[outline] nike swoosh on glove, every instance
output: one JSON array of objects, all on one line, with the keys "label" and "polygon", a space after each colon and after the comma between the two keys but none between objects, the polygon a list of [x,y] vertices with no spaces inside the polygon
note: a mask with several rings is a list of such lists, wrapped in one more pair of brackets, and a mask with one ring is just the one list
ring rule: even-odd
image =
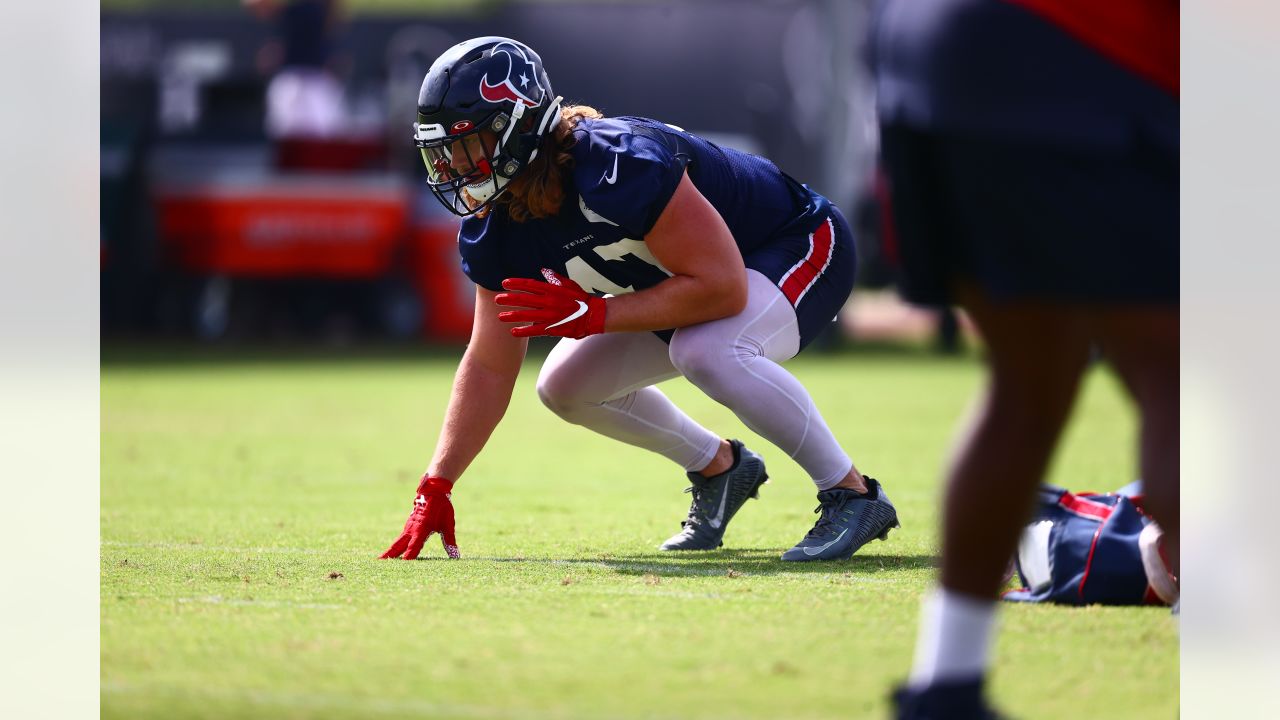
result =
[{"label": "nike swoosh on glove", "polygon": [[413,509],[399,538],[381,555],[380,559],[397,558],[412,560],[417,558],[427,540],[434,533],[439,532],[448,557],[457,560],[460,556],[455,535],[455,516],[450,497],[453,483],[443,478],[424,476],[418,487]]},{"label": "nike swoosh on glove", "polygon": [[497,317],[503,322],[529,324],[511,328],[510,333],[516,337],[547,335],[579,339],[587,336],[604,332],[606,305],[605,299],[587,293],[574,281],[545,268],[541,271],[547,282],[524,278],[508,278],[502,282],[503,288],[511,292],[500,293],[495,298],[496,304],[520,309],[500,312]]}]

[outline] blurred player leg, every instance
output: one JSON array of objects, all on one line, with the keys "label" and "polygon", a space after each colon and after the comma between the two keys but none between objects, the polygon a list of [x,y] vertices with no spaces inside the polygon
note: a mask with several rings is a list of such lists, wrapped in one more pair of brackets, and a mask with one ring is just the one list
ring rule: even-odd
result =
[{"label": "blurred player leg", "polygon": [[943,537],[945,550],[941,578],[945,588],[975,597],[994,600],[1035,491],[1045,473],[1062,428],[1068,416],[1091,349],[1085,313],[1065,307],[1026,302],[1004,305],[991,304],[984,292],[970,285],[957,292],[958,300],[969,313],[987,344],[988,382],[967,432],[963,435],[948,472]]},{"label": "blurred player leg", "polygon": [[1174,575],[1179,574],[1179,510],[1180,506],[1179,437],[1179,311],[1175,308],[1145,308],[1141,309],[1117,309],[1098,312],[1091,325],[1101,343],[1107,360],[1126,384],[1138,407],[1141,418],[1139,455],[1146,507],[1164,531],[1164,548],[1168,555],[1169,566]]},{"label": "blurred player leg", "polygon": [[748,427],[787,453],[809,473],[820,491],[836,486],[849,475],[854,465],[834,437],[803,384],[778,364],[796,355],[801,343],[795,311],[778,287],[762,274],[748,269],[748,300],[746,309],[738,315],[677,330],[670,343],[670,360],[681,373],[711,398],[731,409]]},{"label": "blurred player leg", "polygon": [[1087,320],[1081,311],[1031,303],[993,305],[978,288],[969,285],[956,294],[987,342],[989,378],[974,417],[955,454],[948,472],[943,534],[942,589],[926,604],[911,681],[914,686],[973,680],[985,673],[992,615],[1008,557],[1012,556],[1026,515],[1071,408],[1090,349]]},{"label": "blurred player leg", "polygon": [[[898,718],[989,717],[982,693],[994,604],[1002,576],[1073,401],[1091,343],[1100,341],[1142,409],[1143,475],[1153,474],[1159,512],[1176,517],[1178,230],[1178,5],[1157,0],[1123,3],[1046,0],[923,0],[882,4],[875,35],[881,147],[903,268],[903,295],[915,303],[937,306],[958,303],[968,310],[988,344],[989,386],[948,471],[940,590],[926,603],[910,685],[896,695]],[[1158,308],[1167,315],[1139,320],[1135,308]]]},{"label": "blurred player leg", "polygon": [[652,385],[679,376],[670,359],[667,345],[653,333],[644,332],[595,335],[580,340],[562,339],[548,356],[538,378],[537,391],[545,405],[563,419],[617,440],[661,454],[690,472],[702,470],[711,463],[721,445],[721,438],[695,422]]}]

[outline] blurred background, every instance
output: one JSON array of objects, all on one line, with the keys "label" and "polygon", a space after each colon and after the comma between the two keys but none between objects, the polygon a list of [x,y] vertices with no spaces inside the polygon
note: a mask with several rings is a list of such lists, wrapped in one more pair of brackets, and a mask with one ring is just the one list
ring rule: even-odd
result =
[{"label": "blurred background", "polygon": [[860,288],[824,344],[829,347],[851,339],[957,347],[955,320],[902,306],[892,291],[892,253],[879,234],[872,85],[862,56],[871,0],[525,1],[323,0],[103,0],[101,14],[101,329],[103,341],[174,340],[231,345],[246,343],[462,343],[469,333],[473,288],[457,267],[456,218],[440,208],[424,184],[425,173],[410,140],[419,83],[435,56],[459,41],[479,35],[506,35],[527,42],[541,54],[557,93],[612,115],[635,114],[670,122],[720,143],[766,156],[840,205],[859,232]]}]

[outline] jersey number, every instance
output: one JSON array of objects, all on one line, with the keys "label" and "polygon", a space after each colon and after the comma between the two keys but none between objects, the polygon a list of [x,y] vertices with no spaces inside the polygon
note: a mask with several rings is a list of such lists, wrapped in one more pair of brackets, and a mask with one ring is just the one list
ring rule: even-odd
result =
[{"label": "jersey number", "polygon": [[[574,256],[566,261],[566,274],[588,292],[607,293],[616,295],[634,292],[634,284],[622,285],[606,277],[605,273],[618,278],[633,278],[638,275],[652,275],[658,280],[655,270],[668,277],[672,275],[653,255],[642,240],[624,238],[614,243],[593,248],[593,252],[604,261],[604,272],[599,271],[580,256]],[[644,268],[626,268],[642,262]],[[615,267],[622,272],[608,272]]]}]

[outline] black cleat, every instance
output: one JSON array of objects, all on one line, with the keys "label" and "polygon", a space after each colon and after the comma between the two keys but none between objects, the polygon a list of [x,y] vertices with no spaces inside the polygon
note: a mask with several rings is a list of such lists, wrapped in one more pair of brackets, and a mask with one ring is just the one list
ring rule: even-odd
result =
[{"label": "black cleat", "polygon": [[764,462],[758,455],[747,449],[737,440],[730,440],[734,458],[734,464],[723,473],[707,478],[696,472],[687,473],[692,486],[686,489],[693,497],[687,518],[682,523],[682,530],[661,545],[660,550],[711,550],[723,545],[722,539],[729,522],[748,498],[758,497],[758,489],[767,479]]},{"label": "black cleat", "polygon": [[860,548],[872,539],[886,540],[891,529],[900,527],[896,510],[875,478],[865,477],[869,491],[864,495],[845,488],[835,488],[817,493],[821,505],[814,511],[821,515],[814,527],[797,545],[783,554],[781,559],[785,561],[806,561],[848,559]]},{"label": "black cleat", "polygon": [[983,696],[981,678],[964,681],[932,684],[922,688],[899,687],[892,695],[895,720],[1010,720],[1007,716],[1002,715],[987,704]]}]

